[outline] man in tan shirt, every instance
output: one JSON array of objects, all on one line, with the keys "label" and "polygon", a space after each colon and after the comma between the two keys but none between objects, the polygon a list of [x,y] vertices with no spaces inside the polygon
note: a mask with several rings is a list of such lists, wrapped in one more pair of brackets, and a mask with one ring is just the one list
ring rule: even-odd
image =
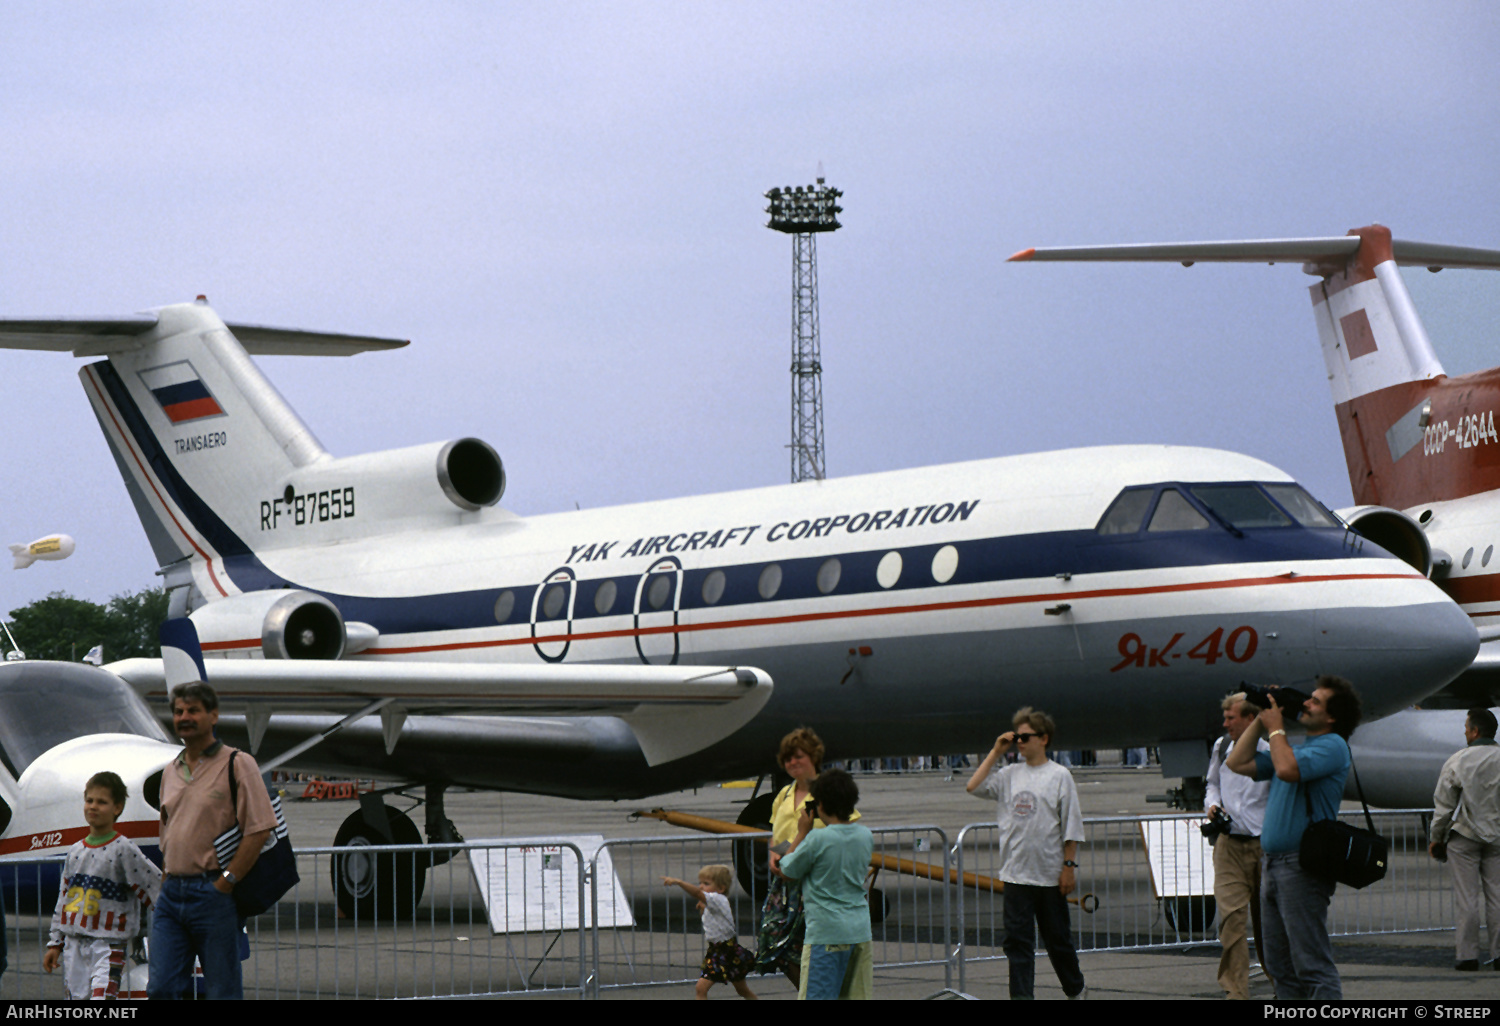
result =
[{"label": "man in tan shirt", "polygon": [[1484,962],[1500,971],[1500,876],[1500,746],[1496,743],[1497,719],[1489,709],[1478,707],[1469,710],[1465,722],[1465,747],[1446,760],[1435,791],[1430,850],[1435,857],[1445,853],[1453,874],[1456,914],[1456,970],[1473,972],[1481,967],[1479,943],[1480,904],[1483,899],[1489,944]]},{"label": "man in tan shirt", "polygon": [[[195,955],[201,963],[209,999],[242,999],[243,991],[239,943],[243,928],[231,893],[237,881],[251,870],[276,819],[254,758],[224,745],[213,735],[218,719],[218,697],[206,683],[198,682],[174,686],[171,694],[174,728],[186,747],[163,774],[161,793],[161,841],[165,878],[152,920],[149,998],[184,997],[191,984]],[[226,866],[221,865],[214,846],[215,839],[238,823],[244,838]],[[232,761],[237,802],[231,805],[229,775]]]}]

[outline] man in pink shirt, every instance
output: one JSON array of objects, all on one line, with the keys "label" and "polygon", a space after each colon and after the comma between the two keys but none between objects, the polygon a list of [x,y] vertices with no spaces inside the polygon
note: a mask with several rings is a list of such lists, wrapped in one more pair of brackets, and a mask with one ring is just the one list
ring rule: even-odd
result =
[{"label": "man in pink shirt", "polygon": [[[277,821],[253,756],[226,746],[213,735],[218,719],[218,697],[206,683],[196,682],[174,686],[171,695],[174,726],[185,750],[163,773],[161,793],[161,840],[165,877],[152,920],[149,998],[182,998],[190,988],[195,955],[201,963],[209,999],[243,999],[239,941],[243,928],[232,894],[235,884],[252,868]],[[238,822],[244,839],[222,866],[213,842]],[[236,802],[230,803],[230,767],[235,775]]]}]

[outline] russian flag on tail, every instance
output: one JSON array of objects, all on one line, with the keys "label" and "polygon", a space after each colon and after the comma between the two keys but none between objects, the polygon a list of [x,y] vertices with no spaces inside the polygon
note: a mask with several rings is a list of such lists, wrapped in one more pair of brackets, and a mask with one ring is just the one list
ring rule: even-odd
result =
[{"label": "russian flag on tail", "polygon": [[224,415],[225,412],[188,361],[179,361],[138,372],[139,376],[173,424],[180,424],[205,418]]}]

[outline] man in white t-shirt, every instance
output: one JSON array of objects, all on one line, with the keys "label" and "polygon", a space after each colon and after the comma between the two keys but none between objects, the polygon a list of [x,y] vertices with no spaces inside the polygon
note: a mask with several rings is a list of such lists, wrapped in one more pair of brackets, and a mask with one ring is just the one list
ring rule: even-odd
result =
[{"label": "man in white t-shirt", "polygon": [[[970,794],[997,800],[999,835],[999,876],[1005,886],[1004,899],[1005,951],[1009,966],[1010,998],[1032,999],[1035,967],[1034,935],[1038,929],[1067,998],[1081,999],[1087,991],[1072,938],[1066,896],[1076,889],[1076,847],[1084,837],[1076,785],[1068,770],[1047,758],[1047,748],[1056,727],[1052,718],[1027,706],[1015,713],[1012,730],[1001,735],[965,787]],[[1023,760],[1011,766],[997,765],[1014,745]]]}]

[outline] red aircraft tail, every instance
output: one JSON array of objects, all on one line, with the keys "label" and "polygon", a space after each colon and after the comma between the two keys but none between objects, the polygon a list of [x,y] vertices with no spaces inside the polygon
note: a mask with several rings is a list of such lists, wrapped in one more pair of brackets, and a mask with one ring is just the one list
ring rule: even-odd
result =
[{"label": "red aircraft tail", "polygon": [[1138,245],[1025,250],[1011,260],[1085,260],[1201,262],[1301,262],[1305,271],[1322,279],[1310,291],[1356,504],[1404,509],[1500,488],[1500,433],[1495,422],[1495,409],[1500,406],[1500,368],[1456,378],[1447,377],[1419,320],[1397,266],[1500,269],[1500,251],[1393,240],[1388,228],[1373,224],[1342,237]]}]

